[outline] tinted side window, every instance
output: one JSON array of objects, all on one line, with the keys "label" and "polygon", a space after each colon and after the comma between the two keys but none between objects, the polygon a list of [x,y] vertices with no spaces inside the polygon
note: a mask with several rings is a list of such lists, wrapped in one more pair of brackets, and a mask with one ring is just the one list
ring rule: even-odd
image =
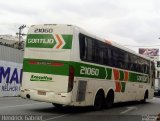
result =
[{"label": "tinted side window", "polygon": [[99,64],[108,65],[108,48],[106,44],[105,43],[92,38],[84,35],[83,34],[79,34],[80,51],[80,59],[84,61],[91,62]]},{"label": "tinted side window", "polygon": [[94,53],[95,55],[94,50],[94,42],[91,38],[85,37],[86,44],[86,48],[87,60],[91,62],[94,60]]},{"label": "tinted side window", "polygon": [[93,51],[95,51],[94,47],[95,49],[94,40],[93,39],[82,34],[79,34],[79,38],[80,50],[80,59],[84,61],[93,62],[95,57],[95,52]]},{"label": "tinted side window", "polygon": [[79,34],[80,53],[80,58],[81,60],[94,63],[99,64],[105,65],[118,68],[124,69],[137,72],[149,74],[149,63],[151,63],[147,60],[145,60],[145,59],[130,53],[120,49],[111,45],[107,45],[106,43],[99,41],[95,39],[82,34]]},{"label": "tinted side window", "polygon": [[86,58],[86,45],[85,36],[81,34],[79,34],[79,38],[80,50],[80,59],[85,60]]}]

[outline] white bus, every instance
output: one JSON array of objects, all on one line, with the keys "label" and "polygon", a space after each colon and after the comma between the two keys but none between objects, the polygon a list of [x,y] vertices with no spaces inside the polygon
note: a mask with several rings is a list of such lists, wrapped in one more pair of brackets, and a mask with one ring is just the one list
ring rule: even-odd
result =
[{"label": "white bus", "polygon": [[56,107],[60,107],[64,105],[75,106],[92,106],[96,109],[100,109],[104,107],[111,107],[113,103],[119,102],[130,101],[136,100],[145,102],[147,98],[152,98],[154,93],[154,78],[155,72],[154,63],[150,61],[150,59],[144,57],[128,49],[113,42],[102,39],[89,33],[78,27],[70,25],[44,24],[42,25],[32,25],[29,30],[27,35],[26,44],[24,52],[23,71],[23,76],[21,88],[21,97],[26,98],[33,100],[48,102],[52,103]]}]

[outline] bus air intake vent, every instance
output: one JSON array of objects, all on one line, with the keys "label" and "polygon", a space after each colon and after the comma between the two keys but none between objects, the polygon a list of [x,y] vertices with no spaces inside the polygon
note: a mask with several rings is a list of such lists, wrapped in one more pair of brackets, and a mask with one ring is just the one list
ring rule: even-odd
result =
[{"label": "bus air intake vent", "polygon": [[85,100],[85,96],[86,92],[87,82],[85,81],[80,80],[78,83],[78,87],[76,100],[77,102],[84,101]]}]

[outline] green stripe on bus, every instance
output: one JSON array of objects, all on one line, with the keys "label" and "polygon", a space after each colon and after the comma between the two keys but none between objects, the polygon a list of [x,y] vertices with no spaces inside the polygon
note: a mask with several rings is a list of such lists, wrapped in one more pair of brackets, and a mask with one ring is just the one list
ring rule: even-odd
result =
[{"label": "green stripe on bus", "polygon": [[139,74],[133,73],[129,73],[129,81],[134,82],[142,82],[146,83],[150,80],[149,79],[148,75]]},{"label": "green stripe on bus", "polygon": [[124,79],[124,72],[120,70],[119,73],[120,71],[120,79],[118,80],[123,81]]},{"label": "green stripe on bus", "polygon": [[[25,58],[23,62],[23,70],[24,72],[39,73],[46,74],[61,75],[68,76],[69,72],[69,66],[70,66],[74,67],[75,71],[75,76],[78,77],[94,78],[99,79],[114,80],[114,76],[112,70],[113,68],[97,66],[98,65],[94,65],[82,63],[69,61],[46,60],[36,59],[29,59]],[[131,72],[129,72],[129,76],[128,81],[133,82],[142,82],[147,83],[149,80],[148,75],[144,74],[140,74]],[[120,76],[119,80],[123,82],[125,79],[124,71],[120,70],[119,69],[120,75]],[[52,63],[55,62],[61,63],[64,65],[62,66],[54,66],[47,63]],[[28,63],[31,61],[36,61],[40,63],[38,64],[32,64]],[[125,87],[123,83],[122,84],[122,90],[124,90],[123,88]],[[124,83],[126,83],[125,81]]]},{"label": "green stripe on bus", "polygon": [[[69,72],[68,64],[63,63],[65,64],[62,66],[55,66],[47,65],[47,61],[48,63],[53,61],[35,60],[33,59],[29,60],[31,59],[27,60],[29,59],[24,59],[23,64],[23,71],[26,72],[32,72],[37,73],[50,74],[63,75],[67,75]],[[42,64],[31,64],[30,65],[30,61],[39,61],[37,62]],[[46,64],[44,64],[42,63],[46,62]]]},{"label": "green stripe on bus", "polygon": [[121,92],[125,92],[125,90],[126,82],[121,82]]},{"label": "green stripe on bus", "polygon": [[[57,61],[48,60],[32,59],[24,59],[23,64],[23,71],[26,72],[41,73],[48,74],[63,75],[67,76],[69,73],[69,65],[74,67],[75,71],[75,76],[80,77],[94,78],[101,79],[111,79],[112,71],[112,69],[110,68],[106,68],[98,66],[94,66],[94,65],[80,63],[74,62],[62,61],[58,61],[59,63],[63,63],[63,66],[52,66],[46,63],[50,63],[57,62]],[[42,64],[30,64],[30,61],[35,61]]]}]

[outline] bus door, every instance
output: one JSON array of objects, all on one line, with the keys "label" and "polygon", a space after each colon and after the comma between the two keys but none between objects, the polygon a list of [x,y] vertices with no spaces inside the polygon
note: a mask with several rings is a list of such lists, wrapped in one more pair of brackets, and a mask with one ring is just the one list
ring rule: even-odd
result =
[{"label": "bus door", "polygon": [[151,92],[149,94],[149,98],[152,98],[154,94],[155,78],[155,67],[154,62],[151,62],[150,71],[150,76],[149,74],[150,78],[150,84],[151,88],[149,89],[152,89],[148,92]]},{"label": "bus door", "polygon": [[151,66],[150,75],[150,80],[151,88],[154,89],[155,83],[155,67],[154,62],[151,62]]}]

